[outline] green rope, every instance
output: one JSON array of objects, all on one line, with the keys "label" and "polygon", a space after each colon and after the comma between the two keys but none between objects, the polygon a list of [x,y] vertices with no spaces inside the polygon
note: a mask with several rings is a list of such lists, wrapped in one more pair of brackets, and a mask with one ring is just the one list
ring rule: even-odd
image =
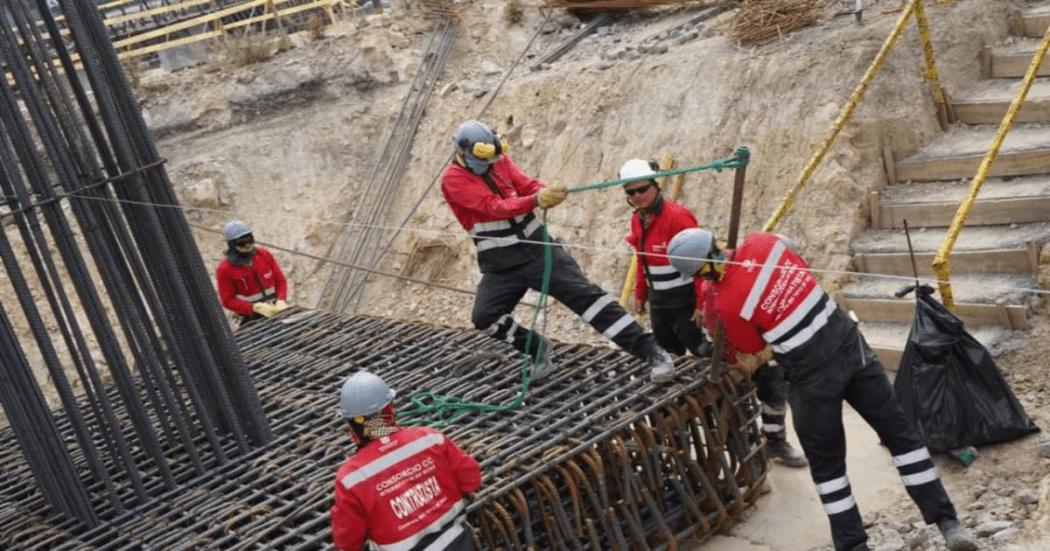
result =
[{"label": "green rope", "polygon": [[[512,403],[497,406],[478,402],[468,402],[455,397],[443,396],[429,392],[422,392],[412,395],[408,400],[413,406],[398,413],[399,423],[403,426],[412,426],[425,425],[435,427],[442,427],[464,415],[471,412],[480,412],[485,413],[507,411],[519,407],[524,401],[531,383],[529,366],[539,362],[539,354],[534,361],[527,357],[521,367],[521,391]],[[530,330],[526,342],[526,350],[530,350],[540,312],[543,312],[542,331],[544,335],[547,321],[546,306],[553,261],[553,251],[546,223],[546,210],[542,224],[544,248],[544,271],[539,300],[530,325]]]},{"label": "green rope", "polygon": [[706,170],[714,170],[718,172],[728,168],[745,168],[748,163],[750,154],[747,149],[742,148],[737,150],[733,158],[718,160],[699,165],[663,171],[649,175],[622,179],[618,179],[575,187],[567,190],[571,193],[618,186],[631,182],[655,179],[691,172]]},{"label": "green rope", "polygon": [[[524,401],[531,383],[530,364],[538,363],[539,357],[533,360],[527,357],[521,368],[521,391],[513,402],[503,405],[493,405],[477,402],[469,402],[453,397],[443,396],[429,392],[416,393],[409,398],[410,407],[398,413],[399,423],[403,426],[413,426],[424,425],[436,427],[442,427],[468,413],[475,412],[485,413],[507,411],[519,407]],[[727,168],[746,168],[750,154],[746,148],[740,148],[735,153],[733,158],[718,160],[695,166],[664,171],[650,175],[625,179],[621,179],[580,186],[568,190],[569,193],[618,186],[629,182],[653,179],[702,170],[714,170],[718,173]],[[542,328],[545,335],[547,316],[545,311],[553,260],[553,250],[547,228],[547,211],[544,210],[542,227],[544,247],[544,271],[539,301],[531,322],[529,335],[526,341],[526,350],[530,349],[540,311],[544,312]]]}]

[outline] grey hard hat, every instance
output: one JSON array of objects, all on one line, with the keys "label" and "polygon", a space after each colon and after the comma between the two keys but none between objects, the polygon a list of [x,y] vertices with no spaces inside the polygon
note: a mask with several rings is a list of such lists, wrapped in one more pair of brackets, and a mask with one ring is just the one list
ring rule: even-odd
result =
[{"label": "grey hard hat", "polygon": [[[477,120],[468,120],[460,125],[452,136],[452,142],[457,151],[463,154],[469,168],[476,172],[475,168],[482,168],[486,169],[498,160],[504,152],[505,144],[493,129]],[[475,144],[479,143],[490,145],[489,152],[494,153],[483,158],[476,155]]]},{"label": "grey hard hat", "polygon": [[342,387],[340,401],[340,413],[343,418],[348,420],[358,416],[368,416],[376,413],[392,401],[397,393],[388,387],[381,377],[366,371],[360,371],[347,378]]},{"label": "grey hard hat", "polygon": [[239,220],[230,221],[224,228],[223,233],[225,241],[231,241],[252,233],[251,230],[247,224]]},{"label": "grey hard hat", "polygon": [[671,263],[678,272],[685,276],[690,277],[700,270],[704,263],[708,261],[715,244],[715,236],[709,231],[697,228],[684,229],[674,236],[668,245],[667,254]]},{"label": "grey hard hat", "polygon": [[632,159],[625,163],[620,170],[619,175],[619,179],[624,180],[634,178],[638,178],[655,174],[655,172],[648,161],[640,159]]}]

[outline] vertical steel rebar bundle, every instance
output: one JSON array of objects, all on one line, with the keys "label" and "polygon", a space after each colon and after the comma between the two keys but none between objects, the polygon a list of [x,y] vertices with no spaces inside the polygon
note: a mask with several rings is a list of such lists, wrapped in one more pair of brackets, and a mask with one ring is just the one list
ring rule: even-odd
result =
[{"label": "vertical steel rebar bundle", "polygon": [[[389,214],[398,192],[398,186],[409,159],[412,143],[427,102],[446,64],[456,33],[455,16],[444,9],[439,1],[424,1],[428,17],[434,21],[435,29],[407,95],[382,147],[373,148],[380,154],[367,182],[361,182],[361,200],[346,222],[358,227],[341,235],[333,253],[333,258],[351,265],[374,268],[394,237],[382,227],[382,222]],[[365,271],[353,268],[333,267],[325,286],[320,307],[338,312],[354,312],[361,298],[369,274]]]},{"label": "vertical steel rebar bundle", "polygon": [[[0,309],[0,401],[32,476],[52,513],[91,527],[181,486],[174,463],[186,461],[199,476],[215,461],[222,463],[272,439],[270,428],[172,188],[93,0],[60,0],[53,11],[46,0],[11,0],[0,5],[0,256],[9,285]],[[48,395],[61,406],[53,412]]]},{"label": "vertical steel rebar bundle", "polygon": [[[672,549],[685,540],[701,541],[735,519],[757,500],[769,466],[757,424],[758,408],[751,387],[737,388],[729,378],[709,383],[710,365],[706,360],[679,360],[680,379],[669,386],[649,383],[646,365],[617,348],[555,343],[555,359],[561,369],[528,390],[523,406],[505,411],[466,413],[440,427],[481,462],[484,481],[467,509],[477,549]],[[242,550],[251,549],[331,549],[330,516],[335,471],[353,452],[353,442],[338,414],[339,390],[345,377],[362,368],[379,374],[398,392],[394,408],[405,412],[413,395],[424,392],[493,405],[512,403],[520,393],[522,355],[478,332],[326,312],[291,309],[274,318],[244,327],[236,333],[274,434],[273,442],[229,463],[207,458],[203,475],[186,455],[172,455],[172,473],[180,487],[162,491],[153,501],[122,512],[99,506],[105,521],[92,530],[50,518],[32,492],[29,468],[5,444],[14,436],[0,431],[0,545],[30,550],[90,548],[103,551],[133,548]],[[148,487],[162,487],[161,476],[153,471],[143,482]],[[68,421],[56,427],[65,438],[72,431]],[[136,450],[135,461],[145,461],[145,450]]]}]

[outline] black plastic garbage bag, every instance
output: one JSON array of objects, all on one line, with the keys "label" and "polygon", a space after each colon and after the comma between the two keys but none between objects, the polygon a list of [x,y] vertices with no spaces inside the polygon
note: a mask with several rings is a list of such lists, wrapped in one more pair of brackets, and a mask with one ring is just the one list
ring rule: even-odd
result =
[{"label": "black plastic garbage bag", "polygon": [[906,415],[915,421],[930,450],[936,452],[945,452],[956,448],[1008,441],[1040,430],[1026,414],[995,364],[990,352],[967,332],[962,321],[932,297],[934,289],[927,285],[902,289],[896,296],[903,296],[915,288],[917,299],[916,312],[894,384],[896,395]]}]

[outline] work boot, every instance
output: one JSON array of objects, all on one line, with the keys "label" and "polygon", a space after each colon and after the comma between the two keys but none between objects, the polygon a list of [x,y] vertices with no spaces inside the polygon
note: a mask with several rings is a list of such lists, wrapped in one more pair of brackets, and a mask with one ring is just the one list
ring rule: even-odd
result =
[{"label": "work boot", "polygon": [[532,366],[531,377],[531,381],[538,381],[545,377],[552,371],[554,366],[552,358],[552,344],[549,339],[544,337],[540,343],[539,360]]},{"label": "work boot", "polygon": [[870,549],[867,545],[866,543],[860,543],[851,549],[851,551],[870,551]]},{"label": "work boot", "polygon": [[945,518],[937,522],[938,527],[946,542],[946,546],[949,551],[976,551],[977,546],[971,535],[965,530],[957,519],[951,518]]},{"label": "work boot", "polygon": [[781,434],[766,434],[767,442],[767,448],[771,457],[779,460],[788,467],[799,468],[807,466],[808,462],[803,453],[796,449],[787,441],[785,436]]},{"label": "work boot", "polygon": [[675,367],[672,359],[669,353],[659,346],[654,346],[648,357],[647,362],[650,368],[650,377],[652,382],[657,383],[661,383],[668,382],[673,379],[675,371]]}]

